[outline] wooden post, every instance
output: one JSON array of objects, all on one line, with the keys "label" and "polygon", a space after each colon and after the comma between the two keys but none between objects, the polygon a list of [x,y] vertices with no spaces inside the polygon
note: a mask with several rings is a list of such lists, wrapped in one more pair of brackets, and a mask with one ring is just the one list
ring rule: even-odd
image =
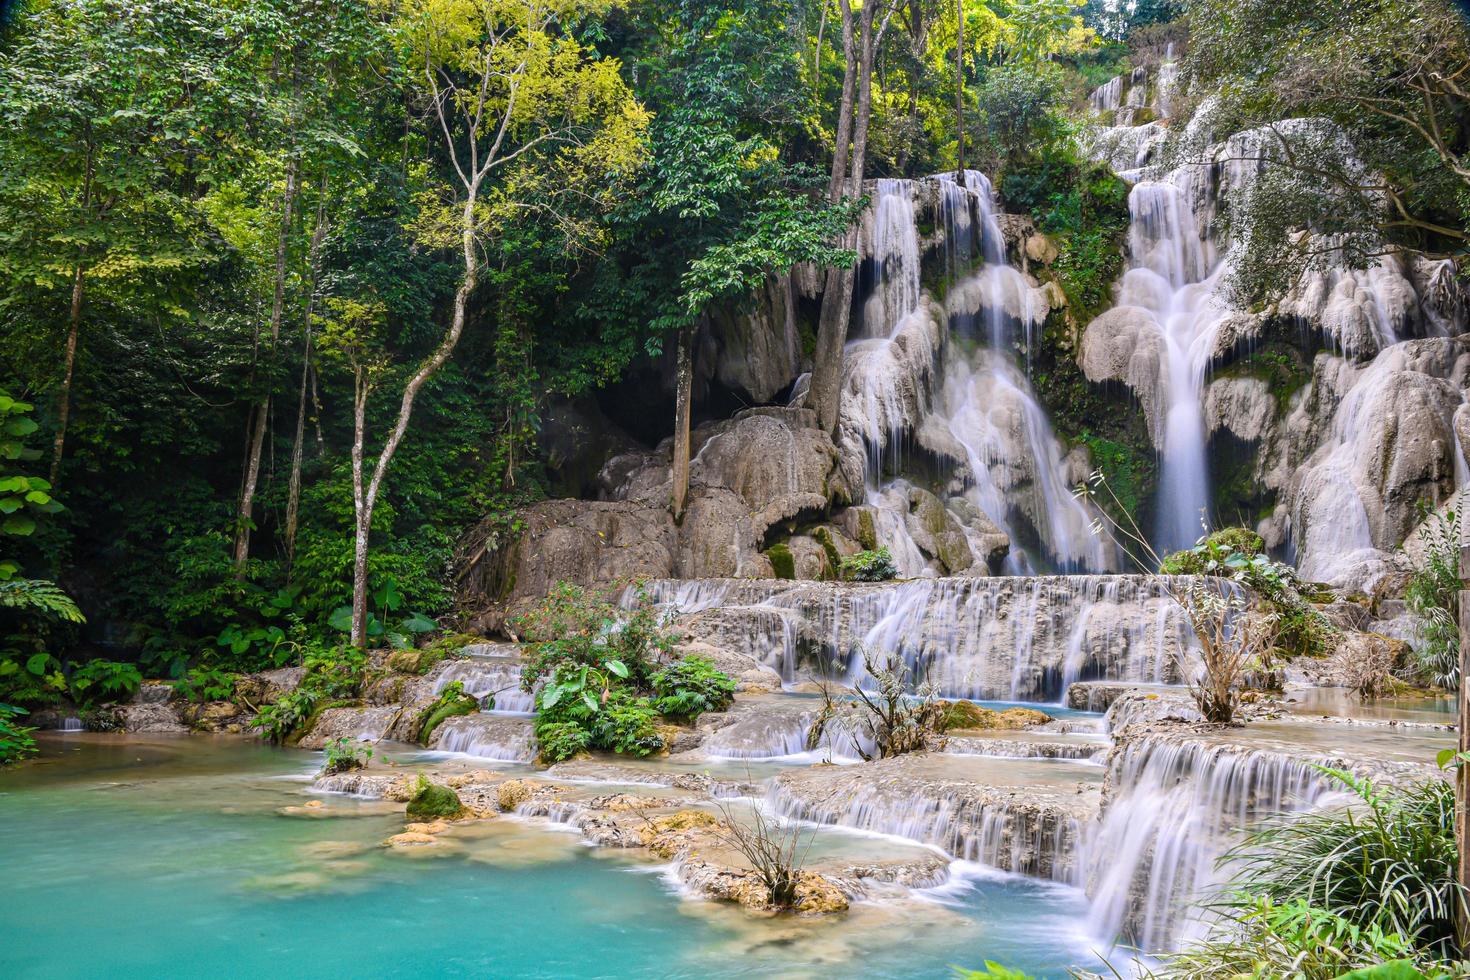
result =
[{"label": "wooden post", "polygon": [[[1470,590],[1464,589],[1470,578],[1470,545],[1461,543],[1459,573],[1462,588],[1458,595],[1459,653],[1458,714],[1458,752],[1463,753],[1470,751]],[[1470,817],[1467,813],[1467,803],[1470,799],[1470,770],[1461,758],[1455,769],[1455,830],[1457,846],[1457,879],[1463,894],[1470,891]],[[1470,913],[1465,908],[1462,899],[1457,912],[1457,932],[1462,952],[1470,948]]]}]

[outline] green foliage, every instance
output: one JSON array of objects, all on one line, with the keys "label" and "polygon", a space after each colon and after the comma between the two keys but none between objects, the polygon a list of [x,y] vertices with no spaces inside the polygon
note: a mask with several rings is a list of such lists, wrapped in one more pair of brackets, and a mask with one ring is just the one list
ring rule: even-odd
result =
[{"label": "green foliage", "polygon": [[[412,646],[410,635],[430,632],[438,628],[438,623],[423,614],[405,610],[399,614],[405,600],[393,578],[385,577],[369,595],[371,606],[366,625],[366,635],[369,643],[374,644],[385,641],[395,649],[406,649]],[[327,623],[335,629],[350,634],[352,627],[352,605],[345,605],[335,609]]]},{"label": "green foliage", "polygon": [[467,645],[480,642],[480,638],[469,634],[456,633],[439,637],[423,647],[394,650],[388,657],[387,664],[390,669],[403,673],[422,675],[426,674],[443,661],[462,656],[461,651]]},{"label": "green foliage", "polygon": [[843,558],[839,569],[840,577],[847,581],[870,582],[888,581],[897,577],[897,570],[888,547],[884,546],[873,550],[866,550]]},{"label": "green foliage", "polygon": [[423,821],[458,817],[465,808],[453,789],[430,782],[423,774],[418,774],[414,794],[407,804],[406,815],[410,820]]},{"label": "green foliage", "polygon": [[35,729],[20,724],[16,719],[27,714],[26,709],[0,702],[0,766],[11,764],[33,755],[37,750],[35,742],[31,736]]},{"label": "green foliage", "polygon": [[6,702],[33,707],[57,704],[68,692],[68,684],[60,662],[56,657],[46,652],[26,654],[16,650],[2,650],[0,654],[0,695]]},{"label": "green foliage", "polygon": [[656,696],[652,703],[660,714],[692,721],[702,713],[725,710],[733,700],[736,685],[734,679],[720,670],[708,659],[695,656],[676,661],[652,676],[651,685]]},{"label": "green foliage", "polygon": [[[1324,769],[1326,775],[1355,797],[1348,809],[1314,811],[1259,831],[1234,855],[1242,861],[1237,883],[1252,894],[1279,904],[1299,902],[1338,918],[1356,929],[1397,936],[1416,950],[1440,959],[1454,954],[1456,916],[1470,910],[1470,900],[1457,881],[1453,783],[1435,780],[1403,789],[1383,790],[1346,772]],[[1409,948],[1402,948],[1388,959],[1404,956]]]},{"label": "green foliage", "polygon": [[[530,691],[538,681],[545,680],[536,697],[537,735],[543,760],[554,762],[586,749],[602,749],[644,756],[663,748],[664,742],[656,727],[658,713],[646,693],[651,691],[656,662],[668,659],[675,638],[668,628],[668,615],[658,609],[647,592],[640,586],[629,609],[620,609],[594,593],[567,583],[558,583],[540,608],[517,621],[516,629],[536,643],[534,655],[523,672],[522,685]],[[565,726],[580,727],[586,738],[572,735]]]},{"label": "green foliage", "polygon": [[366,662],[365,652],[345,646],[330,649],[309,651],[303,662],[304,674],[298,687],[269,704],[262,705],[252,725],[269,741],[279,744],[288,741],[301,725],[329,703],[349,700],[357,696],[362,684]]},{"label": "green foliage", "polygon": [[452,681],[439,693],[438,697],[421,712],[419,718],[419,741],[423,744],[427,745],[434,730],[445,720],[451,717],[473,713],[479,710],[479,701],[464,691],[462,681]]},{"label": "green foliage", "polygon": [[1305,656],[1320,657],[1327,655],[1340,637],[1340,632],[1310,601],[1318,595],[1311,587],[1299,580],[1291,567],[1272,560],[1264,553],[1264,543],[1258,534],[1246,528],[1220,529],[1200,539],[1196,546],[1167,556],[1160,565],[1160,573],[1168,575],[1203,575],[1227,578],[1244,586],[1261,599],[1275,616],[1273,647],[1287,657]]},{"label": "green foliage", "polygon": [[981,132],[991,145],[998,157],[1003,178],[1002,188],[1009,201],[1012,193],[1012,173],[1041,146],[1056,142],[1063,134],[1066,126],[1061,113],[1064,95],[1060,71],[1053,65],[1002,66],[989,71],[977,91]]},{"label": "green foliage", "polygon": [[373,754],[373,750],[345,737],[328,741],[324,748],[325,752],[324,773],[333,774],[349,772],[365,768]]},{"label": "green foliage", "polygon": [[1423,978],[1413,965],[1414,949],[1409,941],[1375,923],[1361,927],[1350,918],[1297,899],[1280,902],[1259,895],[1234,910],[1233,923],[1215,937],[1199,943],[1166,960],[1164,967],[1144,975],[1159,980],[1232,980],[1239,978],[1293,977],[1302,980],[1336,980],[1350,976]]},{"label": "green foliage", "polygon": [[532,655],[523,673],[522,686],[529,692],[537,681],[565,664],[594,668],[598,677],[625,679],[637,686],[647,686],[654,661],[667,659],[678,636],[670,629],[671,613],[660,610],[642,584],[637,585],[630,608],[621,609],[602,595],[572,583],[558,582],[540,606],[513,622],[513,631],[532,644]]},{"label": "green foliage", "polygon": [[982,970],[972,970],[954,967],[954,974],[957,980],[1033,980],[1030,975],[1020,971],[1014,970],[992,961],[986,960]]},{"label": "green foliage", "polygon": [[1454,690],[1459,686],[1459,648],[1458,599],[1461,584],[1459,576],[1459,557],[1461,534],[1461,515],[1457,500],[1455,506],[1426,520],[1422,527],[1423,558],[1414,569],[1404,595],[1412,616],[1414,633],[1413,654],[1421,676],[1445,689]]},{"label": "green foliage", "polygon": [[230,700],[234,693],[235,685],[238,675],[230,671],[214,668],[197,667],[190,670],[181,678],[173,682],[173,688],[178,695],[192,702],[201,703]]},{"label": "green foliage", "polygon": [[132,697],[142,684],[143,677],[136,664],[99,660],[90,661],[73,671],[70,678],[71,695],[78,704],[88,706],[104,701],[111,702],[124,701]]},{"label": "green foliage", "polygon": [[567,760],[590,749],[592,736],[590,732],[581,725],[573,722],[538,722],[535,729],[541,761],[549,763]]}]

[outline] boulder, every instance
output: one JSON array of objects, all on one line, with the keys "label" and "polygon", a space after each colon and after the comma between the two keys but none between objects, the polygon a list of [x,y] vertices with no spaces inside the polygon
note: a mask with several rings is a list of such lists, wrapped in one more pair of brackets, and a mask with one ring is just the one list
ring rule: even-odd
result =
[{"label": "boulder", "polygon": [[1096,383],[1114,381],[1124,384],[1139,401],[1149,425],[1151,437],[1156,447],[1162,446],[1166,396],[1163,367],[1166,357],[1159,328],[1151,312],[1143,307],[1122,305],[1104,312],[1089,323],[1081,338],[1080,365],[1086,377]]}]

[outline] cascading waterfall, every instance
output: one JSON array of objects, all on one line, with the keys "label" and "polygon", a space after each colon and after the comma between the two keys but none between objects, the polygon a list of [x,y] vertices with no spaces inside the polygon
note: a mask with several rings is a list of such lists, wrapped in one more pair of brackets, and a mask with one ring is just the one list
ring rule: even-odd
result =
[{"label": "cascading waterfall", "polygon": [[[813,665],[825,660],[857,683],[863,680],[859,648],[898,652],[947,697],[1013,701],[1060,701],[1066,685],[1078,680],[1109,680],[1140,683],[1173,683],[1179,680],[1178,654],[1192,643],[1176,605],[1156,582],[1136,576],[1071,576],[926,579],[871,585],[744,580],[727,582],[724,606],[704,612],[694,630],[710,642],[755,654],[791,681],[801,658]],[[658,601],[674,601],[682,583],[659,580],[645,586]],[[705,621],[717,611],[719,622]]]},{"label": "cascading waterfall", "polygon": [[[924,183],[887,179],[877,182],[875,207],[865,226],[865,242],[877,280],[865,302],[862,335],[847,346],[844,431],[861,440],[866,458],[866,503],[876,511],[879,536],[890,547],[901,575],[923,575],[929,566],[905,525],[910,505],[909,485],[899,478],[883,483],[883,473],[896,470],[903,441],[926,427],[943,431],[942,441],[959,449],[969,474],[963,492],[1013,543],[1006,570],[1017,575],[1034,570],[1021,542],[1033,542],[1047,564],[1074,571],[1107,569],[1112,563],[1109,547],[1091,531],[1091,513],[1070,491],[1077,480],[1026,375],[1012,359],[1015,348],[1029,361],[1050,308],[1049,295],[1005,262],[1005,246],[988,178],[974,170],[959,175],[943,174]],[[946,276],[951,283],[941,326],[921,287],[921,247],[913,201],[919,185],[933,193],[939,219]],[[952,332],[979,340],[983,347],[967,357],[945,342]]]},{"label": "cascading waterfall", "polygon": [[1152,421],[1154,441],[1161,458],[1157,546],[1162,553],[1193,546],[1208,518],[1209,496],[1203,399],[1206,374],[1214,353],[1218,331],[1229,310],[1217,297],[1217,285],[1223,270],[1207,237],[1201,234],[1190,205],[1192,173],[1178,170],[1173,181],[1143,181],[1135,186],[1128,197],[1131,220],[1128,239],[1131,262],[1118,287],[1117,305],[1135,308],[1139,321],[1155,332],[1159,345],[1161,410]]},{"label": "cascading waterfall", "polygon": [[468,658],[450,663],[439,675],[434,685],[433,693],[438,694],[452,682],[460,682],[466,694],[479,699],[494,696],[494,713],[528,714],[535,711],[535,693],[522,690],[521,681],[522,661],[505,658]]},{"label": "cascading waterfall", "polygon": [[1198,901],[1225,882],[1228,872],[1218,867],[1219,858],[1237,838],[1236,833],[1262,818],[1319,804],[1332,792],[1325,778],[1307,762],[1276,753],[1246,750],[1226,744],[1149,739],[1126,744],[1113,753],[1108,776],[1111,797],[1090,846],[1092,870],[1088,889],[1093,901],[1093,930],[1098,934],[1125,936],[1145,952],[1166,951],[1202,934],[1208,923],[1200,917]]}]

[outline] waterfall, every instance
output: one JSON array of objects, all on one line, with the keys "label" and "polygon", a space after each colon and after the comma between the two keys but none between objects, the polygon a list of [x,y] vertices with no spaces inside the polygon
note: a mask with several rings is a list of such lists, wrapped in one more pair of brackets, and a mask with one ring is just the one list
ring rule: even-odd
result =
[{"label": "waterfall", "polygon": [[[754,655],[795,681],[800,660],[846,673],[850,681],[862,680],[859,648],[899,653],[946,696],[982,700],[1059,702],[1067,685],[1078,680],[1110,680],[1140,683],[1178,683],[1178,654],[1193,644],[1177,607],[1156,581],[1141,577],[1072,575],[1068,576],[921,579],[873,585],[816,582],[730,581],[725,605],[685,620],[686,637]],[[656,580],[647,587],[660,601],[674,598],[680,584]]]},{"label": "waterfall", "polygon": [[476,758],[505,762],[531,762],[536,756],[536,742],[531,724],[526,721],[482,713],[452,717],[445,720],[434,730],[429,747],[435,751],[468,755]]},{"label": "waterfall", "polygon": [[1126,743],[1114,751],[1107,775],[1109,800],[1089,848],[1091,865],[1092,929],[1096,934],[1123,935],[1145,952],[1165,951],[1201,934],[1206,923],[1200,917],[1199,900],[1224,883],[1227,873],[1218,867],[1219,856],[1237,839],[1236,832],[1265,817],[1316,805],[1331,793],[1327,780],[1306,761],[1271,752],[1256,751],[1217,742],[1168,741],[1154,738]]},{"label": "waterfall", "polygon": [[502,658],[470,658],[451,662],[439,674],[431,691],[436,695],[451,683],[457,681],[461,683],[465,692],[475,698],[480,699],[494,695],[494,713],[524,714],[534,712],[535,692],[527,692],[521,689],[522,662],[518,659]]},{"label": "waterfall", "polygon": [[886,337],[892,327],[919,306],[921,290],[921,266],[917,222],[912,196],[912,181],[880,178],[876,183],[876,199],[870,219],[866,254],[875,265],[876,284],[863,305],[863,332],[869,337]]},{"label": "waterfall", "polygon": [[1173,182],[1140,181],[1130,192],[1129,267],[1118,288],[1117,306],[1131,308],[1139,325],[1154,332],[1160,343],[1159,412],[1151,419],[1153,440],[1161,456],[1159,520],[1156,545],[1162,553],[1192,546],[1208,521],[1209,502],[1203,389],[1221,325],[1230,312],[1215,292],[1222,271],[1208,239],[1200,233],[1190,203],[1190,173],[1180,171],[1182,187]]}]

